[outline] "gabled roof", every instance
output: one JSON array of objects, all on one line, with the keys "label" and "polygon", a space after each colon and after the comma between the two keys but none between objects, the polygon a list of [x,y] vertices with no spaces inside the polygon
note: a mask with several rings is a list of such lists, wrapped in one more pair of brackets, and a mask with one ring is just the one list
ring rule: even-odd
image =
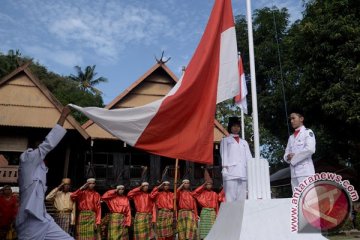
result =
[{"label": "gabled roof", "polygon": [[[104,108],[109,109],[126,108],[135,107],[135,105],[131,106],[132,105],[125,105],[119,106],[119,103],[130,94],[137,95],[150,96],[150,102],[161,98],[167,94],[167,93],[173,86],[178,80],[175,74],[164,64],[157,63],[152,67],[137,80],[133,83],[126,89],[109,103]],[[157,83],[160,85],[164,85],[164,88],[162,89],[157,88],[151,93],[144,94],[144,91],[133,92],[133,91],[146,80],[147,83]],[[147,79],[157,71],[162,71],[168,75],[166,79]],[[87,130],[94,122],[92,120],[89,120],[81,126]],[[141,104],[136,104],[136,106],[140,106],[149,103],[145,102]],[[170,86],[170,89],[166,89],[166,85]]]},{"label": "gabled roof", "polygon": [[[174,73],[163,63],[157,63],[113,100],[105,108],[109,109],[130,108],[144,105],[164,97],[176,83],[178,79]],[[91,120],[82,125],[82,126],[93,139],[110,139],[117,140],[117,138],[104,130]],[[217,120],[214,120],[214,141],[219,142],[223,136],[228,134],[226,130],[221,125]]]},{"label": "gabled roof", "polygon": [[[42,84],[36,76],[32,74],[28,67],[31,62],[28,62],[15,70],[0,80],[0,126],[28,127],[39,128],[52,128],[55,124],[60,116],[63,106],[53,95],[44,84]],[[68,116],[64,124],[64,128],[69,129],[76,129],[86,140],[89,136],[80,125],[72,116]]]},{"label": "gabled roof", "polygon": [[[125,90],[106,106],[106,108],[110,109],[113,107],[128,94],[135,89],[138,85],[142,83],[146,80],[149,82],[166,84],[167,82],[166,80],[162,79],[146,79],[148,78],[156,71],[160,69],[162,70],[169,75],[170,79],[170,83],[174,83],[175,84],[178,80],[175,74],[164,64],[157,63],[145,73],[136,81],[128,88]],[[158,92],[153,94],[158,95],[162,97],[168,93],[166,92],[163,96],[163,92]]]}]

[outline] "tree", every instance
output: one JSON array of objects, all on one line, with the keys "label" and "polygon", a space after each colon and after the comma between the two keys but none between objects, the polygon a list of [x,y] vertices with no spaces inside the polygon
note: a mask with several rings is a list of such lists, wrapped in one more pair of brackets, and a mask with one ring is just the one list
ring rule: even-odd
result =
[{"label": "tree", "polygon": [[[312,128],[316,134],[317,144],[317,151],[313,159],[324,159],[330,164],[346,167],[353,166],[360,172],[360,142],[359,138],[360,128],[360,40],[360,4],[355,0],[324,1],[314,0],[307,2],[303,17],[290,26],[288,20],[289,16],[286,9],[268,8],[256,10],[253,17],[256,72],[259,108],[260,138],[263,154],[267,156],[274,169],[283,166],[279,161],[283,152],[281,150],[286,143],[287,133],[284,99],[287,104],[287,111],[293,106],[302,106],[306,117],[306,126]],[[245,70],[248,74],[247,37],[246,21],[244,17],[238,15],[236,23],[239,50],[242,52]]]},{"label": "tree", "polygon": [[80,66],[75,66],[75,69],[78,75],[74,75],[72,74],[68,77],[72,80],[78,83],[78,85],[81,90],[93,93],[96,95],[100,95],[103,93],[102,92],[94,86],[98,85],[100,83],[109,81],[105,77],[101,77],[94,79],[97,74],[95,71],[96,64],[91,66],[87,66],[84,71],[82,70]]},{"label": "tree", "polygon": [[[49,71],[43,66],[37,63],[30,66],[31,71],[40,79],[55,96],[64,106],[70,103],[85,107],[89,106],[102,107],[104,106],[102,98],[100,94],[94,94],[88,91],[83,90],[79,88],[77,83],[72,80],[68,77],[59,75],[55,73]],[[72,114],[81,124],[87,121],[87,117],[80,113],[75,110]]]},{"label": "tree", "polygon": [[318,141],[318,156],[327,160],[328,164],[337,163],[343,164],[344,168],[352,164],[359,172],[360,168],[360,142],[359,138],[360,128],[360,30],[360,3],[356,0],[342,0],[334,1],[327,0],[323,1],[311,1],[307,3],[303,19],[293,26],[286,41],[289,49],[291,61],[298,64],[295,81],[296,85],[296,91],[292,101],[302,103],[308,121],[314,125]]},{"label": "tree", "polygon": [[280,9],[273,7],[256,10],[254,14],[254,39],[256,62],[256,73],[258,97],[259,115],[259,121],[264,127],[266,129],[283,141],[287,139],[288,134],[287,127],[287,117],[285,113],[285,104],[287,100],[283,96],[283,81],[285,81],[286,76],[282,76],[282,71],[286,70],[280,68],[279,56],[283,66],[285,67],[286,56],[284,54],[283,40],[287,33],[289,25],[289,15],[287,9]]},{"label": "tree", "polygon": [[22,64],[23,62],[31,60],[27,58],[23,58],[21,52],[18,50],[9,50],[7,54],[8,55],[2,55],[4,54],[0,53],[0,78],[8,74],[14,70]]},{"label": "tree", "polygon": [[[78,86],[79,85],[68,77],[57,74],[48,70],[47,68],[36,62],[32,62],[29,66],[30,69],[38,78],[63,105],[71,103],[85,107],[88,106],[104,107],[103,100],[100,94],[94,94],[88,91],[81,90]],[[19,51],[10,50],[7,55],[0,52],[0,78],[5,76],[14,70],[23,63],[30,61],[30,57],[23,57]],[[79,123],[84,123],[87,119],[84,115],[74,110],[73,115]]]},{"label": "tree", "polygon": [[[253,18],[254,26],[254,37],[256,64],[257,92],[258,96],[260,135],[261,155],[270,161],[271,165],[276,169],[284,165],[280,162],[283,153],[287,138],[286,123],[287,119],[285,115],[279,64],[278,57],[278,42],[282,45],[282,40],[286,34],[289,21],[288,22],[289,15],[286,9],[280,9],[273,7],[256,10]],[[250,91],[250,77],[248,47],[247,24],[245,16],[236,16],[236,27],[238,44],[238,48],[243,58],[248,88]],[[239,115],[239,111],[234,106],[232,101],[227,101],[218,105],[217,110],[217,119],[226,124],[223,119],[231,115]],[[253,145],[252,138],[252,120],[251,116],[246,116],[246,135],[250,145]],[[251,98],[251,93],[249,90],[248,103]],[[251,104],[249,104],[249,112],[252,113]],[[222,119],[220,118],[220,112]]]}]

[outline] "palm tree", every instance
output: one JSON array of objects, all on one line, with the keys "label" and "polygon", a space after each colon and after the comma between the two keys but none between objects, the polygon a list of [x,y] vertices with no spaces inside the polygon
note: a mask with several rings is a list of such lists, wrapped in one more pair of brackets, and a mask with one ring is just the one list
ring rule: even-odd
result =
[{"label": "palm tree", "polygon": [[93,93],[97,95],[101,95],[102,93],[99,89],[95,88],[95,86],[102,82],[106,82],[109,80],[105,79],[107,78],[101,77],[94,79],[97,74],[95,71],[96,64],[92,66],[87,66],[84,71],[82,70],[80,66],[75,66],[75,69],[78,75],[74,75],[72,74],[68,77],[72,80],[78,83],[78,85],[81,90]]}]

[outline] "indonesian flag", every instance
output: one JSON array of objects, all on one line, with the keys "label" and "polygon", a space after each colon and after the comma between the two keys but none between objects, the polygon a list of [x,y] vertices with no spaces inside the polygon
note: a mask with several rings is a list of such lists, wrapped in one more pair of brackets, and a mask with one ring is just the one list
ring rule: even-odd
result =
[{"label": "indonesian flag", "polygon": [[243,67],[242,60],[241,56],[239,54],[239,71],[240,79],[239,84],[240,86],[239,93],[236,97],[235,95],[235,101],[236,105],[240,107],[246,115],[248,113],[246,96],[247,96],[248,93],[246,83],[244,71]]},{"label": "indonesian flag", "polygon": [[213,164],[213,132],[216,103],[232,98],[239,93],[239,78],[236,36],[231,4],[231,0],[216,0],[206,28],[199,44],[183,76],[165,97],[143,106],[129,109],[116,109],[110,110],[102,108],[88,107],[84,108],[74,105],[69,105],[81,112],[110,133],[130,145],[157,155],[208,164]]}]

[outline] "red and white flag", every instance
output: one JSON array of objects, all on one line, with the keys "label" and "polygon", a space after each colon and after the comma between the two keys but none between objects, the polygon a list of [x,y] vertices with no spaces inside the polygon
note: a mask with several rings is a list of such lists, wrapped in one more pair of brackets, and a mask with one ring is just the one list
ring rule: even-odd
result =
[{"label": "red and white flag", "polygon": [[72,107],[82,112],[101,127],[128,144],[135,147],[158,155],[208,164],[212,164],[213,160],[214,119],[216,103],[235,97],[239,92],[239,80],[237,46],[234,21],[231,4],[231,0],[216,0],[206,28],[199,44],[183,76],[166,96],[159,100],[140,107],[128,109],[118,109],[110,110],[102,108],[88,107],[84,108],[74,105]]},{"label": "red and white flag", "polygon": [[239,89],[239,93],[236,97],[235,95],[235,101],[236,105],[240,107],[246,115],[248,113],[247,102],[246,97],[248,93],[245,77],[243,65],[241,56],[239,54],[239,72],[240,78],[239,85],[240,85]]}]

